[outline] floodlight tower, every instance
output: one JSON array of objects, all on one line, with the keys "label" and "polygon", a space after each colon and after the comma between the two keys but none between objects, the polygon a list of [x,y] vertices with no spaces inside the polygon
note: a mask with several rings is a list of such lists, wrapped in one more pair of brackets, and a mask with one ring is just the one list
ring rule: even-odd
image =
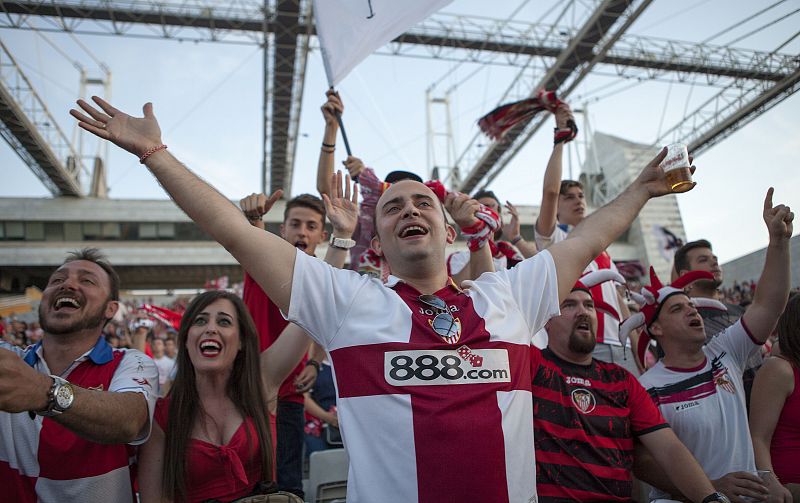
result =
[{"label": "floodlight tower", "polygon": [[[92,174],[89,189],[86,193],[91,197],[108,198],[108,191],[106,171],[109,149],[109,142],[101,141],[81,128],[76,123],[73,127],[72,143],[77,154],[83,161],[92,161]],[[82,65],[76,64],[80,74],[79,95],[81,99],[89,101],[91,96],[97,95],[107,101],[111,102],[111,70],[103,63],[99,63],[101,76],[90,76]]]},{"label": "floodlight tower", "polygon": [[[427,162],[428,178],[441,180],[447,186],[453,187],[460,183],[459,169],[455,164],[456,152],[455,141],[450,110],[450,90],[442,96],[433,95],[434,85],[426,89],[426,112]],[[436,121],[443,116],[443,123]]]}]

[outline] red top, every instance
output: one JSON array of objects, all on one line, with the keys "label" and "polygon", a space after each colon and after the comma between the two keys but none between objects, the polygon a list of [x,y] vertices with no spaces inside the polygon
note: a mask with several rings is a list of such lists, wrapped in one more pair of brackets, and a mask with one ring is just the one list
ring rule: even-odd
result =
[{"label": "red top", "polygon": [[669,426],[642,386],[632,374],[618,365],[597,360],[588,365],[579,365],[562,360],[548,348],[543,350],[531,347],[532,387],[534,402],[533,410],[538,500],[543,503],[566,501],[601,502],[631,502],[634,438]]},{"label": "red top", "polygon": [[775,428],[771,443],[771,454],[774,472],[782,484],[793,483],[800,483],[800,464],[798,460],[800,456],[800,373],[796,367],[792,365],[794,377],[794,391],[787,397]]},{"label": "red top", "polygon": [[[244,282],[243,299],[253,319],[260,337],[260,350],[263,351],[270,347],[278,338],[288,323],[281,314],[279,309],[267,296],[249,274],[245,273]],[[291,372],[280,386],[278,394],[278,399],[298,403],[304,403],[303,395],[297,392],[294,383],[295,378],[301,373],[305,366],[306,355],[302,360]]]},{"label": "red top", "polygon": [[[211,499],[228,501],[249,495],[261,477],[261,454],[259,449],[257,432],[252,418],[246,418],[225,446],[219,446],[191,437],[186,455],[187,473],[185,479],[187,494],[186,502],[200,502]],[[169,398],[162,398],[157,401],[154,417],[157,423],[168,436],[167,423],[169,408]]]}]

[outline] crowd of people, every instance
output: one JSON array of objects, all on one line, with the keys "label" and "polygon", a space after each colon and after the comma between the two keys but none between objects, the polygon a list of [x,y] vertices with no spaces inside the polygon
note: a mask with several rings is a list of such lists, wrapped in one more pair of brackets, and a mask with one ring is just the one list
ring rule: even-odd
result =
[{"label": "crowd of people", "polygon": [[[283,193],[248,195],[236,207],[169,153],[150,103],[137,119],[97,97],[71,112],[82,128],[138,156],[181,209],[237,259],[245,271],[242,295],[213,289],[171,309],[182,316],[173,326],[146,311],[122,323],[113,321],[121,305],[119,279],[107,259],[94,248],[71,253],[50,277],[42,297],[37,325],[14,321],[4,327],[0,353],[0,490],[11,501],[192,501],[232,501],[242,498],[303,499],[303,454],[344,445],[349,456],[348,502],[692,501],[697,502],[790,501],[800,497],[800,294],[790,295],[791,208],[773,202],[773,188],[767,191],[762,212],[769,243],[761,278],[721,290],[722,272],[708,240],[688,242],[676,250],[672,278],[659,278],[652,269],[639,288],[629,289],[606,248],[630,226],[648,200],[672,193],[661,165],[667,150],[661,150],[615,200],[589,215],[581,183],[562,179],[562,152],[577,130],[568,104],[556,104],[554,147],[546,168],[534,240],[522,237],[517,209],[490,190],[465,195],[409,171],[393,171],[382,179],[359,158],[348,156],[342,173],[334,168],[338,120],[345,107],[337,93],[329,91],[321,110],[325,123],[317,174],[319,196],[304,194],[287,201],[279,234],[266,232],[263,219]],[[468,250],[447,254],[459,234]],[[324,261],[315,257],[317,246],[329,243]]]}]

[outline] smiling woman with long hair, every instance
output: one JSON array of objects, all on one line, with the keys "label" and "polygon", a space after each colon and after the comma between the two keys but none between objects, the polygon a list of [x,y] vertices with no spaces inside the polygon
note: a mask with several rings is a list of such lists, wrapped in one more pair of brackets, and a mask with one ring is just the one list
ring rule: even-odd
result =
[{"label": "smiling woman with long hair", "polygon": [[[271,346],[259,354],[259,337],[253,321],[242,299],[225,291],[210,291],[199,295],[191,302],[182,318],[178,338],[177,374],[169,394],[157,403],[151,437],[139,450],[139,482],[141,503],[229,501],[268,491],[272,485],[272,437],[267,415],[268,405],[274,405],[281,384],[309,350],[311,340],[299,326],[290,323]],[[342,238],[352,235],[358,216],[358,191],[354,184],[351,194],[349,177],[343,179],[340,171],[332,176],[333,191],[324,197],[326,212],[336,235]],[[324,261],[340,269],[346,260],[347,249],[329,246]],[[268,212],[282,192],[277,190],[258,211],[262,216]],[[303,501],[296,496],[285,492],[285,501]]]},{"label": "smiling woman with long hair", "polygon": [[177,375],[169,394],[157,404],[152,436],[139,452],[141,502],[232,500],[253,494],[272,481],[272,441],[267,410],[268,397],[273,397],[281,382],[308,349],[309,341],[300,328],[290,325],[274,345],[260,356],[258,335],[250,315],[240,297],[224,291],[209,291],[197,296],[188,307],[182,319],[178,337]]}]

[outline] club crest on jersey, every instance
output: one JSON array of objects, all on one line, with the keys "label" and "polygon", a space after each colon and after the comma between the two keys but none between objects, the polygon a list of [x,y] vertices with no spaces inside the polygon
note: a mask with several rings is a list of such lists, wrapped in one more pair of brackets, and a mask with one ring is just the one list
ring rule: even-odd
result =
[{"label": "club crest on jersey", "polygon": [[455,344],[459,341],[461,333],[461,323],[459,317],[445,316],[437,316],[433,319],[428,319],[428,323],[437,334],[448,344]]},{"label": "club crest on jersey", "polygon": [[714,381],[717,387],[721,388],[730,393],[735,393],[736,389],[735,385],[729,376],[727,368],[723,367],[714,370],[713,375]]},{"label": "club crest on jersey", "polygon": [[583,388],[579,388],[572,391],[571,396],[572,402],[579,411],[584,414],[589,414],[596,408],[596,401],[594,395],[588,390]]}]

